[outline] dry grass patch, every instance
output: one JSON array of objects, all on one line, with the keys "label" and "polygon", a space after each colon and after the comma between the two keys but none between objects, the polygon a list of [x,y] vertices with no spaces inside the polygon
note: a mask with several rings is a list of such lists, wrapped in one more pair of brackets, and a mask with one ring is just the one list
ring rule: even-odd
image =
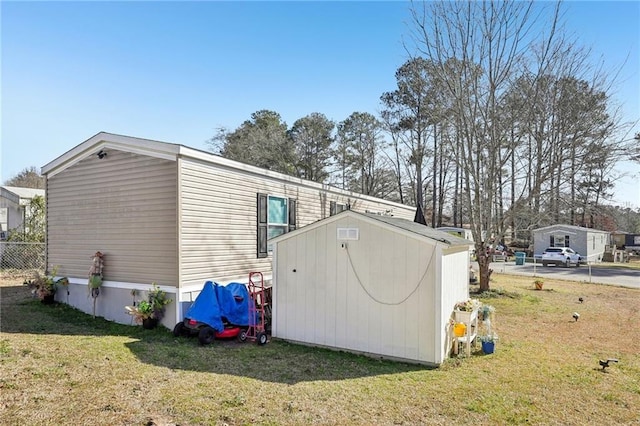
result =
[{"label": "dry grass patch", "polygon": [[[19,280],[2,282],[0,306],[0,424],[77,424],[116,425],[173,424],[187,425],[298,424],[342,425],[347,424],[629,424],[640,421],[640,358],[638,354],[640,295],[638,290],[572,282],[545,280],[544,291],[534,291],[533,278],[499,275],[492,284],[494,295],[482,300],[496,307],[495,327],[500,335],[495,354],[483,357],[478,349],[472,357],[451,359],[438,369],[385,361],[275,341],[263,347],[248,343],[220,342],[200,348],[195,340],[176,339],[166,330],[149,331],[92,318],[62,305],[45,306],[31,299]],[[621,361],[604,372],[598,367],[598,358],[616,357]],[[581,314],[577,323],[571,316],[575,310]]]}]

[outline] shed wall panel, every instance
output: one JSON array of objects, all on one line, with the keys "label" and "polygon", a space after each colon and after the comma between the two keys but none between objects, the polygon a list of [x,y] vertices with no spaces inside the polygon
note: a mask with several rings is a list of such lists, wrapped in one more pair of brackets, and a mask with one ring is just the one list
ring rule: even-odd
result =
[{"label": "shed wall panel", "polygon": [[154,281],[161,285],[177,286],[178,280],[177,255],[177,170],[175,162],[109,149],[107,157],[101,160],[94,156],[88,157],[47,179],[47,264],[59,266],[58,274],[71,277],[86,277],[90,267],[92,254],[99,250],[105,254],[104,280],[150,284]]},{"label": "shed wall panel", "polygon": [[[435,334],[434,322],[435,314],[435,245],[388,229],[384,229],[367,222],[346,217],[278,242],[275,302],[277,310],[274,320],[274,336],[291,340],[399,358],[433,362]],[[336,238],[338,227],[357,227],[360,232],[360,240],[341,241]],[[299,272],[293,275],[288,272],[294,268]],[[324,276],[324,282],[319,282],[318,276]],[[316,259],[312,268],[309,262]]]},{"label": "shed wall panel", "polygon": [[468,250],[461,251],[458,249],[444,249],[441,259],[442,283],[440,298],[441,299],[439,308],[440,312],[435,318],[436,324],[435,330],[440,331],[439,341],[441,342],[439,347],[434,347],[435,354],[441,361],[448,355],[449,345],[447,330],[448,320],[454,317],[454,307],[457,302],[466,301],[469,297],[469,277],[468,272],[470,263]]}]

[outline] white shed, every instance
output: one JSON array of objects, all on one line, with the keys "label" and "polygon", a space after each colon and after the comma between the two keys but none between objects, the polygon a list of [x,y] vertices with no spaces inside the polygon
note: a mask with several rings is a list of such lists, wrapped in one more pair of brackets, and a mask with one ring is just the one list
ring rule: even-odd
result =
[{"label": "white shed", "polygon": [[343,212],[273,239],[273,303],[272,336],[294,342],[346,350],[374,356],[438,365],[448,356],[450,346],[449,335],[449,322],[455,303],[468,298],[469,241],[405,219],[350,211]]}]

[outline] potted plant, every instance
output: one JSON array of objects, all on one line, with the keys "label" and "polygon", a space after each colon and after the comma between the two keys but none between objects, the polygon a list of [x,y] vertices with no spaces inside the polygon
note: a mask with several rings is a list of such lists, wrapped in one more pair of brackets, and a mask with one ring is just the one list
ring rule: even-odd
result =
[{"label": "potted plant", "polygon": [[495,344],[498,339],[498,335],[493,332],[491,332],[485,335],[481,335],[479,338],[481,342],[482,348],[483,353],[490,354],[494,353],[495,349]]},{"label": "potted plant", "polygon": [[126,306],[125,308],[128,314],[132,315],[136,323],[142,324],[144,328],[148,329],[153,328],[157,325],[157,320],[154,320],[153,316],[153,312],[151,304],[147,301],[143,300],[136,305],[130,306]]},{"label": "potted plant", "polygon": [[153,282],[153,289],[148,292],[147,300],[140,301],[137,305],[127,306],[125,308],[129,314],[133,316],[134,320],[138,323],[142,324],[144,328],[149,329],[155,328],[164,316],[165,310],[167,305],[172,302],[172,299],[168,298],[166,292],[162,290]]},{"label": "potted plant", "polygon": [[538,290],[542,290],[544,282],[542,279],[537,279],[534,281],[535,289]]},{"label": "potted plant", "polygon": [[42,275],[37,271],[33,279],[24,282],[24,285],[28,286],[32,293],[41,300],[42,303],[47,304],[52,304],[55,300],[55,295],[58,285],[68,285],[68,279],[65,277],[57,279],[55,278],[57,270],[57,266],[49,275]]},{"label": "potted plant", "polygon": [[480,308],[481,304],[479,300],[475,299],[468,299],[468,300],[461,302],[456,303],[454,307],[455,318],[456,322],[461,323],[470,323],[472,313]]}]

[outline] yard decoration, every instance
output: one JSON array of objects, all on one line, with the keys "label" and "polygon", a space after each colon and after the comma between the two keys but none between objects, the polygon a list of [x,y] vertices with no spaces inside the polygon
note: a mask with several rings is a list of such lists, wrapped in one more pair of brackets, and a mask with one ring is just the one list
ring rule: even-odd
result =
[{"label": "yard decoration", "polygon": [[535,289],[537,290],[541,290],[543,289],[544,281],[541,279],[537,279],[534,281]]},{"label": "yard decoration", "polygon": [[103,271],[104,263],[103,259],[104,255],[98,250],[92,257],[92,265],[89,271],[89,275],[88,286],[91,293],[91,297],[93,298],[93,316],[95,319],[95,311],[96,299],[100,293],[100,287],[102,284]]},{"label": "yard decoration", "polygon": [[[496,308],[492,306],[481,302],[477,299],[469,299],[454,304],[454,315],[449,322],[456,340],[454,345],[458,345],[458,338],[464,337],[481,340],[483,354],[490,354],[494,352],[496,342],[498,337],[492,327],[492,322]],[[469,325],[472,327],[471,334],[467,333]],[[454,346],[454,353],[457,354],[458,347]],[[473,329],[475,323],[477,330]],[[477,317],[477,322],[472,319]],[[477,316],[473,316],[475,311]],[[475,339],[473,341],[475,346]]]},{"label": "yard decoration", "polygon": [[481,344],[483,353],[488,354],[494,353],[496,340],[498,340],[498,336],[492,328],[492,320],[494,315],[495,309],[492,305],[484,304],[479,308],[479,318],[481,321],[481,333],[479,337]]}]

